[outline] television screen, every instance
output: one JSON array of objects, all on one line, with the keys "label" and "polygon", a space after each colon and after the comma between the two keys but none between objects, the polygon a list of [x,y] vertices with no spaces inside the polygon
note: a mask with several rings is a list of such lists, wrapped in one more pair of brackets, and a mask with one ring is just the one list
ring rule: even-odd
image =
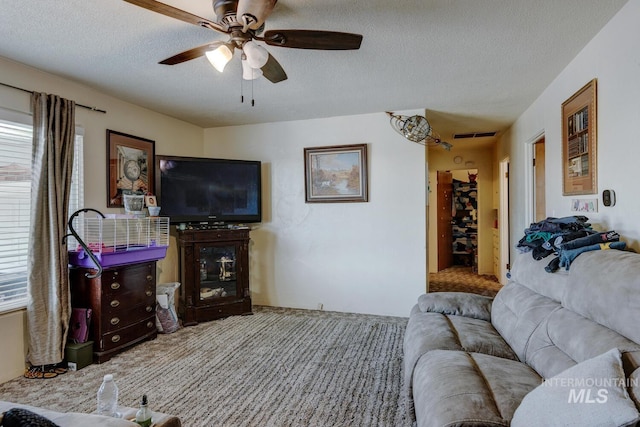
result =
[{"label": "television screen", "polygon": [[170,217],[172,223],[193,222],[221,222],[230,223],[261,222],[261,163],[257,161],[215,159],[171,156],[156,156],[156,193],[161,211],[161,215]]}]

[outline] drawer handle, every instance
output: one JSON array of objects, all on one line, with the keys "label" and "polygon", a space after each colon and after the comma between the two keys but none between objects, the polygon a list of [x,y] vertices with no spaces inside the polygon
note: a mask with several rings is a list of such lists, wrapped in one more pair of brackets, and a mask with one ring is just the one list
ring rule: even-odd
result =
[{"label": "drawer handle", "polygon": [[148,327],[146,328],[151,328],[155,326],[155,324],[153,322],[149,321],[150,322],[147,322],[146,326]]},{"label": "drawer handle", "polygon": [[115,290],[119,289],[121,285],[117,282],[113,282],[111,285],[111,289]]},{"label": "drawer handle", "polygon": [[148,291],[145,291],[146,296],[152,296],[153,294],[154,293],[150,290],[146,290]]},{"label": "drawer handle", "polygon": [[115,335],[111,337],[111,341],[114,343],[115,343],[119,342],[121,338],[120,335]]},{"label": "drawer handle", "polygon": [[151,275],[147,275],[147,281],[151,282],[153,280],[153,276]]},{"label": "drawer handle", "polygon": [[147,306],[146,309],[147,312],[150,312],[154,309],[150,306]]},{"label": "drawer handle", "polygon": [[119,306],[120,304],[121,303],[117,300],[112,300],[110,303],[111,307],[115,308]]},{"label": "drawer handle", "polygon": [[117,317],[115,317],[110,320],[111,325],[117,325],[120,321],[121,320]]}]

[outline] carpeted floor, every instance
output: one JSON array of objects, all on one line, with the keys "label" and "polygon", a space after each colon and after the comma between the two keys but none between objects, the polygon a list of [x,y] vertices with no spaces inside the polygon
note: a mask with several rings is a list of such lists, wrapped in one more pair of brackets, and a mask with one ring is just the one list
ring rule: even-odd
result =
[{"label": "carpeted floor", "polygon": [[112,373],[119,388],[121,406],[136,406],[143,394],[148,394],[150,409],[179,416],[186,427],[221,426],[376,426],[395,427],[410,426],[401,392],[402,343],[407,319],[401,318],[300,310],[256,307],[254,316],[237,316],[192,326],[139,345],[100,365],[94,365],[47,380],[19,378],[0,385],[0,399],[65,411],[88,412],[95,410],[97,390],[104,374]]},{"label": "carpeted floor", "polygon": [[494,276],[480,275],[473,273],[471,267],[454,266],[443,270],[437,273],[429,273],[429,292],[468,292],[494,297],[502,286]]}]

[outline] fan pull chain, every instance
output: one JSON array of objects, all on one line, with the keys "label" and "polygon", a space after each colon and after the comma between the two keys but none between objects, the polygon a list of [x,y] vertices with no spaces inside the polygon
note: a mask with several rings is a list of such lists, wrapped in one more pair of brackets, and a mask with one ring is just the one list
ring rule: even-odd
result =
[{"label": "fan pull chain", "polygon": [[243,86],[243,78],[241,74],[240,76],[240,80],[241,86],[240,84],[241,94],[241,103],[244,103]]},{"label": "fan pull chain", "polygon": [[[240,87],[241,91],[241,103],[244,103],[244,80],[242,76],[240,78],[241,83]],[[251,102],[251,106],[254,107],[255,105],[254,94],[254,90],[253,85],[254,79],[252,79],[251,82],[251,98],[252,96]],[[253,74],[253,69],[252,72]]]}]

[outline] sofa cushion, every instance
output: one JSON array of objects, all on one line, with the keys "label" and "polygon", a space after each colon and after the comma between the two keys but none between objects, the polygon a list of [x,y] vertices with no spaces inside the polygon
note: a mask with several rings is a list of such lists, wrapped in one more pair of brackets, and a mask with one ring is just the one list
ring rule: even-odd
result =
[{"label": "sofa cushion", "polygon": [[568,281],[569,272],[563,270],[552,273],[545,272],[545,268],[553,257],[548,257],[538,261],[533,258],[531,253],[518,253],[516,256],[510,271],[511,281],[518,283],[528,288],[537,293],[545,296],[559,302],[561,301]]},{"label": "sofa cushion", "polygon": [[491,320],[491,306],[493,298],[470,293],[456,292],[435,292],[421,295],[418,299],[418,305],[421,311],[426,312],[435,312],[449,315],[464,316],[489,321]]},{"label": "sofa cushion", "polygon": [[528,288],[514,282],[510,282],[499,291],[494,300],[491,313],[492,323],[495,328],[511,347],[520,360],[524,360],[525,354],[530,338],[534,331],[549,314],[560,306],[558,302],[536,293]]},{"label": "sofa cushion", "polygon": [[418,427],[437,426],[508,426],[514,412],[524,396],[540,384],[541,378],[528,366],[519,362],[482,354],[458,351],[434,350],[422,356],[416,366],[414,374],[414,398],[417,403],[415,409]]},{"label": "sofa cushion", "polygon": [[620,351],[615,348],[603,354],[580,363],[547,380],[526,396],[515,412],[512,422],[512,427],[546,427],[552,425],[601,426],[627,426],[639,420],[640,416],[625,387],[625,375],[623,370]]},{"label": "sofa cushion", "polygon": [[524,361],[533,368],[542,376],[546,378],[554,376],[578,363],[585,361],[605,352],[612,348],[618,348],[637,358],[637,354],[631,353],[640,350],[640,346],[614,331],[581,316],[563,307],[559,307],[535,330],[528,345]]},{"label": "sofa cushion", "polygon": [[517,357],[506,343],[493,327],[490,322],[461,316],[447,316],[439,313],[421,312],[414,312],[409,319],[405,332],[403,351],[404,351],[404,383],[406,388],[410,393],[411,387],[413,370],[420,357],[431,350],[462,350],[472,352],[480,352],[504,358],[517,360]]},{"label": "sofa cushion", "polygon": [[640,308],[640,255],[635,253],[616,250],[604,250],[584,253],[577,257],[572,264],[569,274],[569,281],[562,298],[563,306],[583,316],[618,332],[631,340],[640,343],[640,330],[637,326],[638,315]]}]

